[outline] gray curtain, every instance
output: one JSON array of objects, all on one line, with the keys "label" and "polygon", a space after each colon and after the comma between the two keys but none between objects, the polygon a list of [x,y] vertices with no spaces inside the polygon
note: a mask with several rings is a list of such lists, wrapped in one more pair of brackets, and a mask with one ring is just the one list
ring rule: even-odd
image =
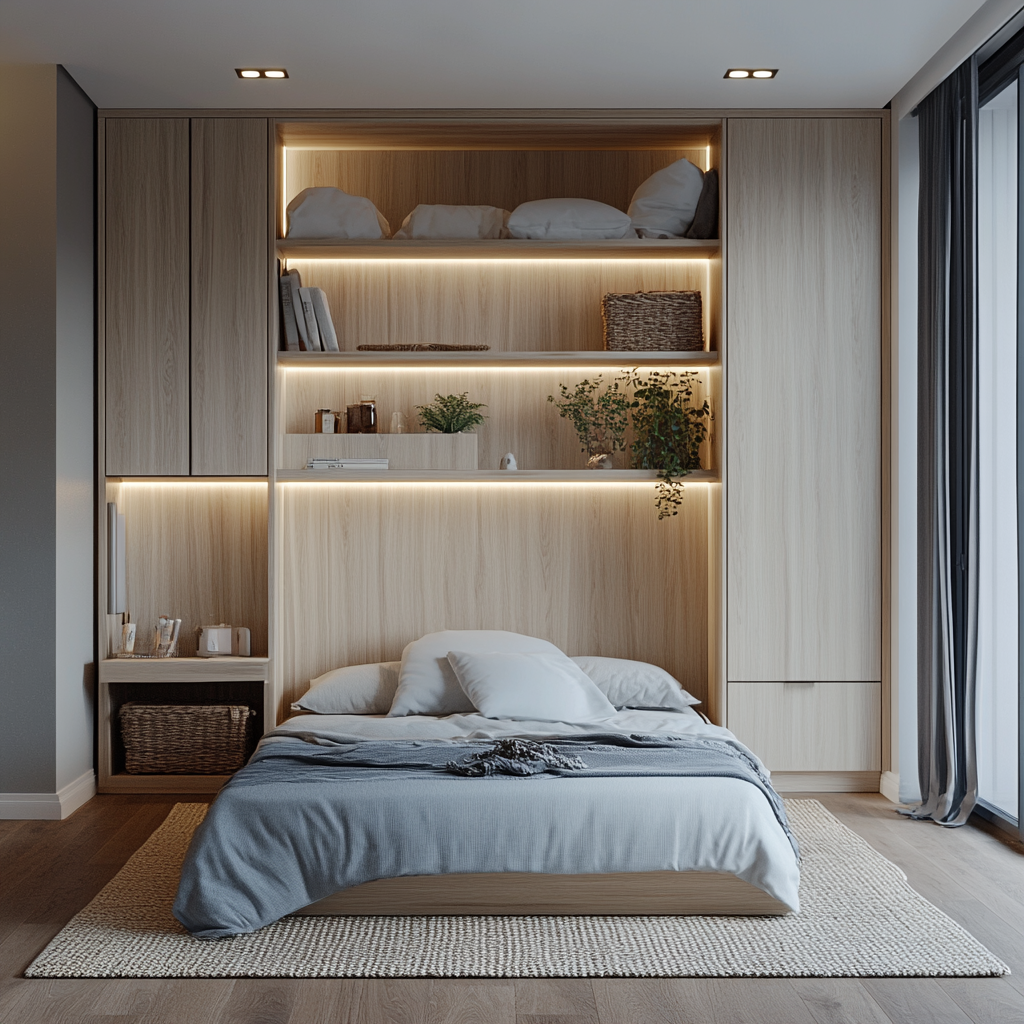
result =
[{"label": "gray curtain", "polygon": [[976,269],[976,169],[977,67],[972,58],[940,85],[918,108],[920,147],[918,373],[918,704],[919,774],[923,802],[908,813],[946,825],[964,824],[977,798],[975,732],[978,584],[978,455]]}]

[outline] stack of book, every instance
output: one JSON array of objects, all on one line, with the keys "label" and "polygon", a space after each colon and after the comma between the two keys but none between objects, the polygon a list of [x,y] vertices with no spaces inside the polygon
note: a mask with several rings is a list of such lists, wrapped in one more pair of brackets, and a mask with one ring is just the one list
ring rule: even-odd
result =
[{"label": "stack of book", "polygon": [[306,468],[312,470],[379,470],[384,471],[388,469],[389,460],[385,458],[312,458],[308,459]]},{"label": "stack of book", "polygon": [[339,345],[326,297],[322,289],[314,287],[303,287],[298,270],[288,270],[280,277],[280,300],[284,343],[286,351],[339,351]]}]

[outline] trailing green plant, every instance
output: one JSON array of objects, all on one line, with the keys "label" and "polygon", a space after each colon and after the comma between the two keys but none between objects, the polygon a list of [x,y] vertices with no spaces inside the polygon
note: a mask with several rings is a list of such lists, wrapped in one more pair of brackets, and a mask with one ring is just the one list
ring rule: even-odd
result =
[{"label": "trailing green plant", "polygon": [[636,368],[618,378],[632,390],[631,417],[634,437],[631,447],[632,468],[657,470],[659,475],[656,502],[659,520],[677,514],[683,498],[682,476],[700,468],[700,445],[706,439],[711,410],[706,400],[700,406],[694,405],[694,388],[698,375],[695,371],[653,371],[642,377]]},{"label": "trailing green plant", "polygon": [[452,394],[444,396],[436,393],[434,402],[423,406],[417,406],[420,422],[427,432],[456,433],[469,431],[484,422],[485,417],[477,411],[487,405],[480,403],[471,403],[468,399],[468,392],[460,394]]},{"label": "trailing green plant", "polygon": [[629,422],[630,397],[620,388],[617,380],[601,393],[603,382],[601,375],[592,380],[584,378],[572,390],[563,384],[559,385],[561,400],[550,394],[547,401],[555,404],[560,416],[569,420],[576,431],[583,450],[591,456],[606,455],[625,449],[625,437]]}]

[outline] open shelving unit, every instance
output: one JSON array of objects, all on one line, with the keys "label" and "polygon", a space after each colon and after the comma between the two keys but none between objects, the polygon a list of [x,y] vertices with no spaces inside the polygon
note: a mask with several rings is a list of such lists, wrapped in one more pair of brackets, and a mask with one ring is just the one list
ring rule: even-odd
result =
[{"label": "open shelving unit", "polygon": [[[366,241],[286,238],[285,207],[302,188],[331,185],[370,198],[395,230],[416,203],[487,204],[511,210],[528,199],[578,195],[625,209],[634,190],[650,174],[684,156],[702,168],[723,166],[721,120],[566,120],[520,119],[278,122],[276,234],[268,243],[277,262],[326,292],[342,352],[271,352],[273,419],[271,522],[272,675],[281,708],[303,691],[309,678],[338,665],[397,658],[410,638],[440,628],[500,628],[547,637],[570,654],[589,653],[656,661],[678,677],[716,717],[721,692],[722,429],[724,318],[723,244],[717,239]],[[678,515],[659,522],[654,505],[657,472],[625,469],[589,471],[574,432],[546,397],[597,373],[608,381],[632,369],[695,371],[715,417],[699,470],[683,478],[686,497]],[[309,433],[315,408],[342,409],[367,394],[376,397],[381,431],[398,409],[417,432],[415,408],[439,393],[465,393],[485,406],[486,422],[476,430],[476,468],[465,468],[472,452],[427,454],[435,434],[382,435],[353,443]],[[698,289],[703,293],[705,352],[609,352],[602,348],[601,296],[607,292]],[[389,471],[313,471],[302,468],[309,454],[357,453],[394,457]],[[488,344],[488,351],[358,351],[358,345]],[[501,472],[497,464],[506,451],[515,454],[521,469]]]}]

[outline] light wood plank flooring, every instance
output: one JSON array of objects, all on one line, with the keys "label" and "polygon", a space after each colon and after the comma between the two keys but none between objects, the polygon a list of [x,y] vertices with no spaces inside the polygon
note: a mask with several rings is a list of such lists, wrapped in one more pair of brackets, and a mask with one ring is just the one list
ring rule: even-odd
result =
[{"label": "light wood plank flooring", "polygon": [[731,1024],[1024,1024],[1024,848],[993,830],[972,827],[950,830],[897,818],[890,803],[876,795],[824,795],[821,802],[908,873],[911,884],[967,928],[1010,966],[1014,975],[998,979],[736,979],[366,980],[30,980],[20,977],[25,967],[67,920],[92,898],[161,822],[174,802],[174,797],[98,796],[65,822],[0,822],[0,1023],[7,1024],[331,1024]]}]

